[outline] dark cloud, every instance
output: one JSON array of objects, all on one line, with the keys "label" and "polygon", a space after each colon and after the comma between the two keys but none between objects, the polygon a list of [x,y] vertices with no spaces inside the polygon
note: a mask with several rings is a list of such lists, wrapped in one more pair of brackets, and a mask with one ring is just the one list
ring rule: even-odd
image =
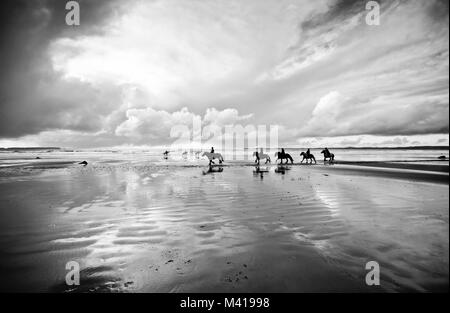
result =
[{"label": "dark cloud", "polygon": [[[81,25],[77,27],[70,27],[65,24],[65,16],[67,12],[65,8],[66,1],[48,0],[7,0],[2,3],[2,9],[0,13],[0,76],[0,138],[15,137],[39,132],[45,130],[62,128],[67,129],[91,131],[97,129],[106,107],[111,107],[113,103],[106,103],[99,89],[82,82],[61,80],[60,74],[53,71],[47,52],[49,44],[55,39],[63,36],[70,38],[101,32],[105,21],[117,14],[124,7],[118,5],[117,1],[102,0],[92,1],[83,0],[79,1],[81,9]],[[106,89],[113,89],[114,86],[106,86]],[[90,111],[96,114],[85,114]]]},{"label": "dark cloud", "polygon": [[428,9],[428,13],[432,20],[439,21],[440,21],[444,19],[448,20],[449,12],[449,0],[434,0],[432,4]]},{"label": "dark cloud", "polygon": [[337,21],[341,21],[349,16],[353,16],[365,10],[365,6],[368,0],[338,0],[324,13],[312,15],[309,19],[307,19],[300,24],[301,29],[304,31],[314,30],[319,27],[323,27],[328,24],[331,28]]}]

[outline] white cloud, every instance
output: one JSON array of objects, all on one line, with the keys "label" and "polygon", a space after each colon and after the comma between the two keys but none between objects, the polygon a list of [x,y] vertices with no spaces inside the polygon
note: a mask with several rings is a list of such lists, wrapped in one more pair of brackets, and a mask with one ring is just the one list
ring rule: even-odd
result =
[{"label": "white cloud", "polygon": [[[126,111],[126,120],[119,125],[115,131],[116,135],[126,137],[136,143],[159,144],[163,143],[168,144],[175,140],[175,137],[171,137],[171,132],[180,129],[185,129],[189,132],[183,135],[189,139],[194,128],[194,122],[198,123],[199,130],[203,129],[203,135],[209,137],[208,132],[218,128],[222,134],[224,131],[224,126],[244,123],[253,115],[251,114],[241,116],[237,110],[228,108],[223,110],[218,110],[214,108],[208,108],[203,116],[192,113],[186,107],[178,111],[170,112],[163,110],[156,110],[152,108],[138,109],[134,108]],[[215,140],[221,140],[221,136],[216,136]]]},{"label": "white cloud", "polygon": [[448,101],[448,95],[423,95],[408,96],[404,94],[388,96],[380,96],[374,99],[358,99],[345,96],[335,90],[321,97],[312,113],[312,117],[305,126],[301,129],[300,134],[309,136],[317,134],[328,136],[361,135],[365,134],[386,135],[401,135],[435,133],[443,133],[448,132],[448,116],[449,112]]},{"label": "white cloud", "polygon": [[207,108],[204,118],[205,123],[209,124],[213,123],[219,126],[223,126],[236,123],[239,121],[244,121],[250,119],[254,114],[248,114],[243,116],[239,116],[238,110],[234,109],[228,108],[222,111],[220,111],[214,108]]},{"label": "white cloud", "polygon": [[144,109],[131,109],[126,112],[127,119],[117,127],[115,133],[120,136],[143,138],[145,137],[149,140],[166,140],[170,138],[170,129],[176,125],[184,125],[192,127],[193,119],[198,117],[186,108],[182,108],[180,111],[176,111],[172,113],[162,110],[156,110],[152,108],[148,108]]}]

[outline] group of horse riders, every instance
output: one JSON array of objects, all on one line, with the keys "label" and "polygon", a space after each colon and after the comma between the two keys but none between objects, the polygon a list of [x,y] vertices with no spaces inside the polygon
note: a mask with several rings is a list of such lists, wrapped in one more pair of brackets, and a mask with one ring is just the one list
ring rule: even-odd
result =
[{"label": "group of horse riders", "polygon": [[[283,160],[286,160],[285,164],[286,162],[287,164],[290,160],[292,164],[293,163],[293,159],[290,154],[286,153],[284,149],[282,147],[281,152],[276,152],[275,154],[277,157],[277,162],[279,158],[281,160],[281,164],[283,164]],[[304,157],[300,163],[304,163],[305,159],[307,164],[309,159],[311,164],[314,160],[314,163],[317,163],[315,158],[313,154],[311,154],[309,147],[306,152],[303,152],[299,155]],[[271,162],[270,158],[267,154],[263,154],[262,149],[261,147],[261,153],[256,152],[253,154],[256,158],[255,163],[259,164],[260,160],[265,158],[266,159],[266,163]],[[320,153],[324,154],[324,161],[325,163],[328,158],[330,162],[334,161],[334,154],[330,152],[328,148],[326,148]]]},{"label": "group of horse riders", "polygon": [[[286,160],[285,164],[289,162],[293,163],[293,159],[290,154],[285,152],[283,147],[280,152],[276,152],[274,156],[278,156],[276,161],[281,160],[281,164],[283,164],[283,160]],[[204,152],[203,155],[208,157],[210,161],[210,166],[213,162],[214,164],[213,159],[217,158],[221,164],[224,161],[222,155],[214,152],[214,147],[211,147],[210,153]],[[266,163],[271,162],[270,156],[263,153],[263,149],[261,148],[260,152],[257,151],[253,153],[253,156],[256,157],[255,163],[259,164],[261,159],[266,159]],[[309,147],[306,152],[303,152],[299,155],[304,157],[300,163],[306,160],[307,164],[309,159],[311,164],[313,162],[317,163],[315,158],[313,154],[311,154]],[[320,152],[324,155],[324,163],[328,158],[330,162],[334,161],[334,154],[329,151],[328,148],[326,148]],[[166,150],[163,154],[165,159],[168,157],[169,151]]]}]

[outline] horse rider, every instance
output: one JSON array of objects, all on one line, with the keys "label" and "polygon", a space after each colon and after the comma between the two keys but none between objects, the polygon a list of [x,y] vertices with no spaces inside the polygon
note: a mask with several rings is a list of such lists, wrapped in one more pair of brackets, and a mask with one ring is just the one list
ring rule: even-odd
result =
[{"label": "horse rider", "polygon": [[285,155],[285,151],[283,147],[281,150],[281,154],[284,155]]},{"label": "horse rider", "polygon": [[214,147],[211,147],[211,152],[209,153],[214,153]]},{"label": "horse rider", "polygon": [[308,147],[306,154],[308,158],[311,154],[310,151],[310,150]]}]

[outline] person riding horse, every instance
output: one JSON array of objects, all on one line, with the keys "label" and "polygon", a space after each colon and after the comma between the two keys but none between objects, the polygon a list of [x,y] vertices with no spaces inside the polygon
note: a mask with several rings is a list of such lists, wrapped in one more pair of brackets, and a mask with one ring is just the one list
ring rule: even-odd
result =
[{"label": "person riding horse", "polygon": [[330,163],[334,161],[334,156],[335,158],[334,154],[329,151],[328,148],[326,148],[320,152],[324,154],[324,163],[328,157]]},{"label": "person riding horse", "polygon": [[303,162],[305,159],[307,164],[309,159],[311,164],[314,160],[314,163],[317,163],[315,158],[313,154],[311,154],[309,147],[306,152],[303,152],[299,155],[302,156],[303,156],[303,158],[301,162],[299,163],[303,163]]},{"label": "person riding horse", "polygon": [[266,164],[271,162],[270,156],[269,155],[264,153],[263,148],[262,149],[261,147],[259,152],[257,151],[254,152],[253,155],[256,159],[255,158],[255,163],[257,163],[259,165],[261,159],[266,159]]},{"label": "person riding horse", "polygon": [[276,152],[275,155],[279,159],[281,160],[281,164],[283,164],[283,160],[285,159],[287,164],[289,160],[293,163],[293,159],[290,154],[285,153],[284,147],[283,149],[282,147],[281,152]]}]

